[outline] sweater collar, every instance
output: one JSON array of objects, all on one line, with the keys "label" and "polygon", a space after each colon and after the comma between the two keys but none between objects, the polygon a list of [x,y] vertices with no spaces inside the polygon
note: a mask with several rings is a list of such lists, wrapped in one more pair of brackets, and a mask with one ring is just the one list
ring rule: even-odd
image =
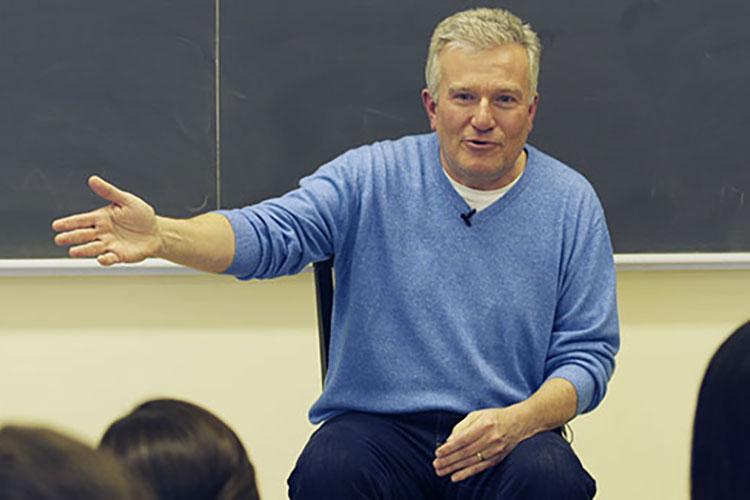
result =
[{"label": "sweater collar", "polygon": [[[456,190],[444,171],[440,158],[439,140],[434,132],[430,136],[429,161],[426,167],[441,196],[445,197],[448,202],[458,211],[465,212],[472,208]],[[530,183],[535,174],[539,151],[528,143],[523,147],[527,153],[527,161],[523,174],[511,184],[507,193],[474,216],[473,221],[478,221],[493,216],[501,211],[513,201]]]}]

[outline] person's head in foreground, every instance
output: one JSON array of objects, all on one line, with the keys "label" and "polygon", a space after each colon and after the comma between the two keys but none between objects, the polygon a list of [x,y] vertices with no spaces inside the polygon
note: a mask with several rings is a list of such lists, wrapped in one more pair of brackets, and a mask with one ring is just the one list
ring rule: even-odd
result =
[{"label": "person's head in foreground", "polygon": [[0,429],[0,498],[4,500],[149,500],[153,498],[149,490],[129,473],[125,467],[109,454],[95,449],[61,433],[47,428],[10,425]]},{"label": "person's head in foreground", "polygon": [[750,493],[750,425],[750,399],[747,395],[750,384],[750,321],[738,329],[721,345],[712,358],[705,373],[698,398],[693,432],[691,475],[691,491],[693,500],[746,498]]},{"label": "person's head in foreground", "polygon": [[111,424],[102,437],[99,447],[110,451],[117,457],[137,476],[144,480],[153,490],[160,499],[199,500],[255,500],[259,499],[255,479],[255,472],[244,447],[236,434],[219,418],[207,410],[188,402],[170,399],[157,399],[140,404],[128,414]]}]

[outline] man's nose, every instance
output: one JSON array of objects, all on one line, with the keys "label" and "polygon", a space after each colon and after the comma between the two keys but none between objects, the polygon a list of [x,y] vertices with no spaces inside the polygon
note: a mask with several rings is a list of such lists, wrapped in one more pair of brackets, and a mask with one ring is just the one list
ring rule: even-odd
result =
[{"label": "man's nose", "polygon": [[475,110],[471,123],[473,127],[480,131],[486,131],[492,129],[496,125],[489,100],[485,98],[480,100]]}]

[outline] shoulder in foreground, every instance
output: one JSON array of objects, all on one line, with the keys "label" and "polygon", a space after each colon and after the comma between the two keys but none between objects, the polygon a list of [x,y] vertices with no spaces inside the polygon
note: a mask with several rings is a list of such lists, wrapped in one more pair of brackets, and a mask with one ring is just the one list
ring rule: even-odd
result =
[{"label": "shoulder in foreground", "polygon": [[406,135],[400,138],[383,140],[352,148],[331,162],[333,164],[350,171],[379,170],[383,167],[395,168],[421,161],[426,161],[432,158],[436,158],[438,153],[438,146],[436,134]]},{"label": "shoulder in foreground", "polygon": [[407,135],[397,138],[379,140],[371,143],[358,146],[351,149],[350,152],[358,152],[369,149],[377,149],[387,151],[404,151],[421,152],[437,147],[437,137],[435,133],[424,133],[420,134]]},{"label": "shoulder in foreground", "polygon": [[544,174],[547,179],[555,179],[555,184],[567,186],[571,188],[594,190],[589,181],[579,171],[556,158],[527,143],[526,148],[529,155],[528,165]]}]

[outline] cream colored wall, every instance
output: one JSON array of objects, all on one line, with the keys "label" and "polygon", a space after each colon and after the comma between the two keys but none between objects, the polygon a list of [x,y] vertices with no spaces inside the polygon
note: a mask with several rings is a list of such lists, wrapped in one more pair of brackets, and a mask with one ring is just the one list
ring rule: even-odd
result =
[{"label": "cream colored wall", "polygon": [[264,500],[285,499],[285,477],[313,427],[306,420],[307,409],[319,392],[320,386],[312,276],[308,273],[295,277],[263,282],[242,283],[228,277],[202,276],[157,277],[122,277],[0,278],[0,420],[43,421],[73,432],[94,443],[108,423],[144,399],[160,396],[187,398],[211,408],[229,423],[246,443],[259,472],[259,481]]},{"label": "cream colored wall", "polygon": [[[159,396],[185,397],[210,407],[235,428],[246,443],[257,466],[264,500],[285,499],[285,478],[312,428],[305,414],[320,388],[312,275],[308,274],[264,282],[241,283],[226,277],[203,276],[143,277],[1,277],[0,284],[0,421],[46,422],[95,443],[106,424],[143,399]],[[623,346],[609,394],[598,411],[575,420],[575,447],[599,483],[600,497],[606,500],[687,499],[690,432],[695,395],[707,360],[723,338],[750,315],[750,271],[619,272],[619,290]]]},{"label": "cream colored wall", "polygon": [[705,367],[716,348],[736,327],[750,318],[750,271],[664,271],[638,272],[618,272],[618,294],[622,336],[622,346],[615,375],[609,387],[609,394],[598,410],[577,420],[574,427],[577,435],[575,446],[600,483],[600,498],[608,500],[632,499],[653,500],[689,499],[690,440],[695,401]]}]

